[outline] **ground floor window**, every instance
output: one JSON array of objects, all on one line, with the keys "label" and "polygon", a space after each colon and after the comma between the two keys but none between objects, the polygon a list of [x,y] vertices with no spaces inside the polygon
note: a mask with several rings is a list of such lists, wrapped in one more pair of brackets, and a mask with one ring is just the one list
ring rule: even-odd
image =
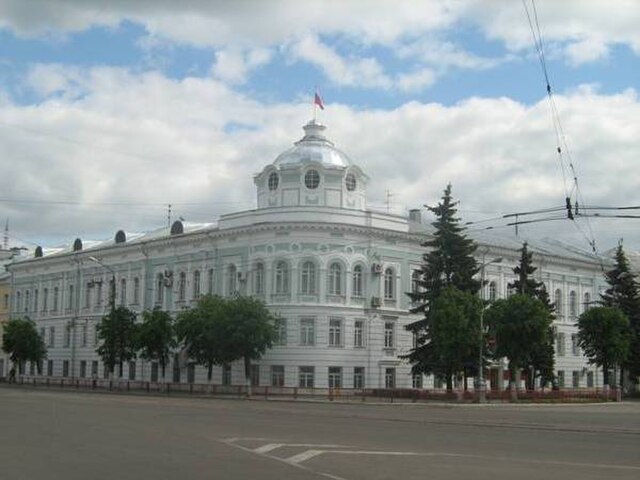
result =
[{"label": "ground floor window", "polygon": [[557,379],[558,387],[563,388],[565,385],[565,372],[561,370],[557,372]]},{"label": "ground floor window", "polygon": [[579,380],[580,372],[578,371],[573,371],[572,374],[572,387],[574,388],[578,388],[579,386]]},{"label": "ground floor window", "polygon": [[587,387],[593,387],[594,385],[594,374],[592,371],[588,371],[590,372],[587,372]]},{"label": "ground floor window", "polygon": [[136,376],[136,362],[131,361],[128,365],[128,379],[131,380],[135,380]]},{"label": "ground floor window", "polygon": [[158,380],[159,364],[156,362],[152,362],[151,365],[151,371],[150,378],[151,382],[158,382]]},{"label": "ground floor window", "polygon": [[222,385],[227,385],[225,386],[231,385],[232,377],[231,365],[228,364],[224,364],[222,368]]},{"label": "ground floor window", "polygon": [[396,369],[392,367],[390,368],[386,368],[385,371],[385,388],[395,388],[396,382]]},{"label": "ground floor window", "polygon": [[328,374],[328,384],[329,388],[342,388],[342,367],[329,367]]},{"label": "ground floor window", "polygon": [[280,365],[271,366],[271,385],[274,387],[283,387],[285,383],[285,377],[284,366]]},{"label": "ground floor window", "polygon": [[413,375],[412,380],[412,387],[415,389],[422,389],[423,387],[423,376],[420,374],[416,375]]},{"label": "ground floor window", "polygon": [[86,372],[87,362],[85,361],[81,361],[80,364],[80,370],[79,374],[80,378],[85,378],[86,376]]},{"label": "ground floor window", "polygon": [[360,389],[364,388],[365,384],[364,377],[365,379],[365,368],[363,367],[354,367],[353,380],[353,388],[358,389]]},{"label": "ground floor window", "polygon": [[255,364],[252,364],[250,368],[250,375],[251,385],[254,386],[259,386],[260,382],[260,366]]},{"label": "ground floor window", "polygon": [[300,366],[299,369],[299,386],[302,388],[314,388],[314,366]]},{"label": "ground floor window", "polygon": [[53,376],[53,369],[54,365],[53,360],[48,360],[47,363],[47,376]]},{"label": "ground floor window", "polygon": [[92,361],[91,368],[91,373],[92,377],[97,377],[98,375],[98,361]]},{"label": "ground floor window", "polygon": [[187,366],[187,382],[190,383],[195,383],[195,364],[191,363]]},{"label": "ground floor window", "polygon": [[64,360],[63,363],[63,371],[62,376],[64,377],[68,377],[69,375],[69,362],[68,360]]}]

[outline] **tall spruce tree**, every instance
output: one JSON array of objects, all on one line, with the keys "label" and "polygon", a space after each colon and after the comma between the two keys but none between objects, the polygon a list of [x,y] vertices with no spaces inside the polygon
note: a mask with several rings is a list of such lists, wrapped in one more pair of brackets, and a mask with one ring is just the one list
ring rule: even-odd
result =
[{"label": "tall spruce tree", "polygon": [[[464,228],[460,223],[451,193],[451,184],[446,187],[440,203],[433,207],[426,206],[437,218],[432,224],[435,229],[433,237],[420,245],[429,250],[423,255],[423,263],[419,272],[418,291],[408,294],[418,306],[412,309],[412,313],[422,313],[425,317],[405,327],[414,334],[416,339],[416,346],[406,357],[412,364],[413,374],[432,374],[447,381],[447,389],[452,389],[452,376],[461,374],[457,366],[456,359],[450,358],[450,344],[446,349],[438,340],[444,337],[439,330],[446,327],[446,322],[434,322],[434,313],[432,307],[444,290],[448,288],[454,288],[462,292],[476,294],[480,287],[480,281],[473,277],[480,271],[473,255],[477,247],[473,240],[466,237]],[[465,363],[472,362],[477,365],[477,359],[469,357]]]},{"label": "tall spruce tree", "polygon": [[602,305],[620,309],[629,320],[631,331],[631,342],[629,354],[626,361],[622,365],[621,384],[624,378],[624,371],[626,371],[633,382],[637,383],[640,376],[640,287],[635,276],[631,271],[628,259],[620,242],[615,253],[615,267],[604,274],[609,287],[601,297]]},{"label": "tall spruce tree", "polygon": [[541,341],[530,349],[530,354],[521,366],[528,370],[527,381],[527,389],[533,389],[535,385],[535,378],[540,377],[542,386],[553,381],[554,375],[554,355],[552,322],[554,318],[553,314],[555,307],[550,301],[549,295],[543,282],[536,281],[533,276],[537,269],[533,264],[533,252],[528,251],[528,245],[525,241],[520,251],[521,252],[519,263],[512,271],[518,276],[514,282],[509,283],[508,287],[517,293],[538,299],[542,302],[550,314],[548,318],[549,323],[547,335],[541,337]]}]

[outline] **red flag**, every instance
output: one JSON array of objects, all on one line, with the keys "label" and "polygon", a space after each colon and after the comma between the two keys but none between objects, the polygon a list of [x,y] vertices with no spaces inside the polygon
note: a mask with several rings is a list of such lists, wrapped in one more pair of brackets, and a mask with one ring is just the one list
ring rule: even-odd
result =
[{"label": "red flag", "polygon": [[314,104],[318,106],[320,109],[324,110],[324,105],[322,99],[318,93],[316,91],[314,99]]}]

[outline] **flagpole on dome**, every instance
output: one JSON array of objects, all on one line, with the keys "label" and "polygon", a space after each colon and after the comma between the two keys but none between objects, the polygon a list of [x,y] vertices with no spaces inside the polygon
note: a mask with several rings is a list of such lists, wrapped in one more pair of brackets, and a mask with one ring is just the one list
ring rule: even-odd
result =
[{"label": "flagpole on dome", "polygon": [[314,96],[313,105],[314,109],[313,110],[313,122],[316,123],[317,111],[318,106],[321,110],[324,110],[324,104],[322,99],[319,93],[317,88],[316,88]]}]

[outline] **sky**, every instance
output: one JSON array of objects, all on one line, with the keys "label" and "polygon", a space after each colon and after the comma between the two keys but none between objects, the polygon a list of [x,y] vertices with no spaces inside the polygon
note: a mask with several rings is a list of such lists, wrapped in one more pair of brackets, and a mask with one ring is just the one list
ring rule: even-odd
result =
[{"label": "sky", "polygon": [[[132,233],[165,227],[170,203],[172,219],[209,223],[226,213],[255,208],[254,176],[303,135],[301,128],[312,116],[312,96],[317,89],[326,103],[317,119],[327,126],[327,136],[372,178],[368,186],[369,207],[398,213],[436,203],[450,182],[463,220],[471,231],[492,227],[494,234],[515,234],[502,215],[562,207],[567,196],[582,206],[613,207],[640,206],[640,27],[640,3],[634,0],[605,0],[523,0],[316,1],[102,0],[0,0],[0,222],[9,222],[11,246],[71,244],[75,238],[107,239],[121,228]],[[640,219],[580,217],[573,221],[566,219],[520,225],[518,234],[524,238],[550,237],[588,250],[593,240],[599,251],[609,250],[622,238],[627,249],[640,250]],[[555,109],[547,97],[544,75],[534,45],[527,12],[535,29],[536,12]],[[585,213],[640,215],[640,210],[578,210]],[[563,217],[562,211],[518,219]]]}]

